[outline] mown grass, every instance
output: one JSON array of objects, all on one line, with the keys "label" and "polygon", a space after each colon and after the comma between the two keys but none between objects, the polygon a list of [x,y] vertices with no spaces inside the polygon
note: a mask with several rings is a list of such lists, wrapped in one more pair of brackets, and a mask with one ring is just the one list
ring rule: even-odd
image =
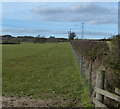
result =
[{"label": "mown grass", "polygon": [[17,96],[31,96],[35,98],[39,98],[43,100],[60,100],[64,102],[60,104],[57,105],[59,106],[66,106],[70,107],[81,106],[90,106],[87,91],[87,86],[84,85],[84,81],[80,76],[78,68],[74,57],[69,45],[69,43],[51,43],[39,44],[25,43],[21,43],[23,44],[15,45],[3,45],[3,96],[12,96],[10,95]]}]

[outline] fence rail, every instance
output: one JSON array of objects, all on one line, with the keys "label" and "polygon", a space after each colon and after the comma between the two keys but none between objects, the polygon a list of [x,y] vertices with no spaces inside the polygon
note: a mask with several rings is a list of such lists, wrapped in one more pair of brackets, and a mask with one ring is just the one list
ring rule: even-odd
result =
[{"label": "fence rail", "polygon": [[103,108],[108,109],[107,106],[102,103],[95,98],[93,98],[93,101],[97,107],[105,107]]},{"label": "fence rail", "polygon": [[96,82],[96,86],[94,90],[95,93],[96,91],[96,97],[93,97],[93,100],[92,100],[95,105],[95,107],[104,107],[108,109],[108,107],[103,103],[104,101],[104,96],[105,96],[118,102],[120,102],[120,89],[116,88],[115,89],[115,93],[117,94],[114,94],[105,90],[104,89],[104,83],[103,85],[104,81],[104,72],[102,71],[98,73],[97,76]]},{"label": "fence rail", "polygon": [[117,95],[109,92],[105,90],[95,87],[95,90],[96,92],[101,94],[114,100],[120,102],[120,96]]}]

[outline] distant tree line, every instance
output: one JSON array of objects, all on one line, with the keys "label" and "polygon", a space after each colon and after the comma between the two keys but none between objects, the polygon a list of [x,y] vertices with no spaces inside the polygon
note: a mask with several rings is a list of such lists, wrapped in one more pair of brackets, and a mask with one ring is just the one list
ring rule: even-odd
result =
[{"label": "distant tree line", "polygon": [[20,36],[14,37],[11,35],[2,35],[1,37],[0,35],[1,39],[0,37],[1,41],[2,39],[1,43],[6,44],[20,44],[22,42],[29,42],[38,43],[53,42],[66,42],[69,40],[66,38],[55,38],[55,36],[50,36],[49,38],[45,38],[44,36],[37,35],[36,37],[32,36]]}]

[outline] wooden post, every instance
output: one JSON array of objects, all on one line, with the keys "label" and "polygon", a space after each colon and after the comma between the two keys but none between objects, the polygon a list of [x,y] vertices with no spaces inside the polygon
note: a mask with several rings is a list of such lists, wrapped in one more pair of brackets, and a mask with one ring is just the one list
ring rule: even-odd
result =
[{"label": "wooden post", "polygon": [[77,55],[77,59],[78,67],[80,64],[80,58],[78,54]]},{"label": "wooden post", "polygon": [[83,60],[81,55],[79,59],[80,59],[80,73],[82,76],[83,72]]},{"label": "wooden post", "polygon": [[[97,74],[96,83],[96,87],[99,88],[104,89],[104,83],[105,71],[101,71]],[[104,97],[104,96],[96,92],[96,99],[103,103]]]},{"label": "wooden post", "polygon": [[80,70],[82,76],[83,73],[83,67],[82,58],[81,56],[80,63]]},{"label": "wooden post", "polygon": [[90,62],[89,67],[89,76],[88,80],[89,84],[89,95],[91,98],[92,92],[92,62]]}]

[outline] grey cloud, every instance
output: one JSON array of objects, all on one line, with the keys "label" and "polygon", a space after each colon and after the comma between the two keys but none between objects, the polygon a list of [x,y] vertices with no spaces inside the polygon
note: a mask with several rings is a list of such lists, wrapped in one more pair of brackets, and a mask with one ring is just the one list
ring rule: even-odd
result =
[{"label": "grey cloud", "polygon": [[60,17],[56,17],[55,15],[51,15],[47,16],[44,16],[44,20],[47,21],[60,21]]},{"label": "grey cloud", "polygon": [[87,36],[88,35],[92,35],[105,36],[111,36],[112,34],[111,33],[103,32],[94,32],[86,31]]},{"label": "grey cloud", "polygon": [[93,14],[91,15],[99,14],[103,14],[101,15],[106,14],[113,12],[111,10],[103,6],[98,5],[93,3],[88,3],[90,4],[87,3],[82,5],[77,5],[70,8],[71,11],[74,12],[86,14]]},{"label": "grey cloud", "polygon": [[18,33],[34,33],[47,32],[52,32],[50,30],[46,30],[36,29],[32,29],[18,28],[3,28],[2,30],[3,34],[5,32]]},{"label": "grey cloud", "polygon": [[[87,35],[92,36],[111,36],[112,34],[111,33],[103,32],[95,31],[97,32],[88,31],[84,31],[84,35],[87,36]],[[74,32],[77,34],[81,34],[81,32],[79,31]]]},{"label": "grey cloud", "polygon": [[68,7],[62,8],[64,7],[50,7],[52,8],[44,7],[39,7],[32,9],[32,12],[35,14],[41,15],[42,16],[42,20],[47,21],[52,21],[65,22],[63,21],[68,22],[87,22],[91,24],[112,24],[117,22],[117,9],[112,9],[112,8],[110,9],[104,6],[98,4],[92,3],[83,3],[85,4],[79,3],[81,4],[71,5]]},{"label": "grey cloud", "polygon": [[[14,33],[15,35],[15,33],[19,34],[23,33],[23,34],[27,33],[25,34],[35,34],[33,33],[38,34],[45,35],[43,34],[48,33],[50,36],[50,34],[59,35],[67,35],[68,33],[68,31],[62,30],[64,31],[60,30],[59,31],[57,30],[48,30],[34,29],[19,28],[3,28],[2,31],[3,35],[5,33]],[[85,31],[84,34],[85,36],[89,35],[90,36],[103,36],[101,37],[107,36],[111,36],[112,34],[111,33],[103,32],[97,32]],[[75,30],[73,31],[78,35],[76,36],[80,36],[81,32],[82,31]]]},{"label": "grey cloud", "polygon": [[67,32],[65,31],[59,31],[49,30],[35,29],[21,28],[3,28],[2,31],[3,33],[7,33],[5,32],[10,33],[8,32],[13,33],[19,33],[17,34],[25,33],[29,34],[38,33],[36,34],[41,33],[41,34],[44,33],[48,33],[52,34],[50,33],[55,34],[67,34]]},{"label": "grey cloud", "polygon": [[110,16],[106,17],[108,16],[103,16],[95,17],[92,19],[90,21],[91,24],[99,24],[97,25],[104,24],[116,24],[117,22],[117,15],[115,16]]},{"label": "grey cloud", "polygon": [[99,24],[97,25],[106,24],[112,24],[117,23],[117,19],[116,21],[113,17],[113,19],[109,18],[108,19],[104,18],[103,19],[90,21],[91,24]]},{"label": "grey cloud", "polygon": [[52,8],[43,7],[39,7],[31,10],[33,11],[31,12],[38,14],[50,14],[48,15],[52,14],[56,14],[64,12],[64,9],[54,8],[50,7]]}]

